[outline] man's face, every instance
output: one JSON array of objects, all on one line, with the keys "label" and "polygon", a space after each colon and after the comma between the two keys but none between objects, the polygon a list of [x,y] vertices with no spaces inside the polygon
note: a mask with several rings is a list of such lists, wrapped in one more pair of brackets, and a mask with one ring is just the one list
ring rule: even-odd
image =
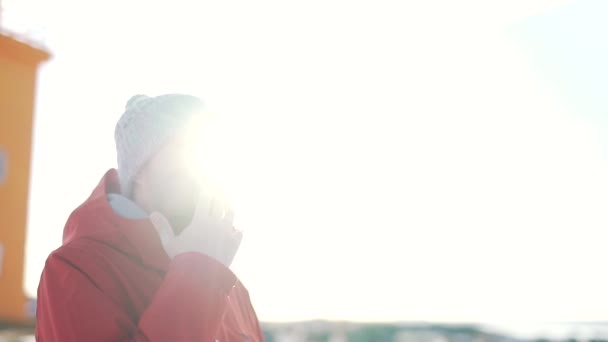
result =
[{"label": "man's face", "polygon": [[180,233],[191,221],[197,202],[199,194],[199,185],[191,167],[191,163],[187,159],[188,143],[187,139],[174,139],[167,144],[149,160],[138,176],[135,188],[135,198],[150,213],[156,211],[161,213],[168,219],[176,233]]}]

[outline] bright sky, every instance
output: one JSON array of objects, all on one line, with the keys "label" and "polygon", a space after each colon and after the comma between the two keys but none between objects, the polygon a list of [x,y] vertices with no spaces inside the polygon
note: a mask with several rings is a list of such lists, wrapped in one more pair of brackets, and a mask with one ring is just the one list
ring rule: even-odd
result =
[{"label": "bright sky", "polygon": [[[113,129],[128,97],[137,93],[189,92],[200,96],[233,125],[236,176],[238,221],[246,236],[233,268],[248,287],[261,320],[288,320],[317,318],[363,320],[505,321],[522,320],[597,320],[608,316],[604,231],[608,223],[608,152],[605,96],[580,96],[606,88],[606,78],[591,76],[607,69],[602,59],[586,60],[588,53],[568,54],[563,51],[596,51],[597,41],[607,33],[608,27],[591,25],[603,1],[512,0],[508,1],[348,1],[342,0],[276,1],[149,1],[3,0],[7,11],[5,24],[35,28],[55,57],[41,69],[37,103],[26,279],[27,293],[34,294],[46,255],[60,245],[61,231],[70,212],[86,198],[106,170],[115,165]],[[570,40],[548,39],[557,27],[568,33],[567,27],[579,27]],[[557,25],[566,17],[570,26]]]}]

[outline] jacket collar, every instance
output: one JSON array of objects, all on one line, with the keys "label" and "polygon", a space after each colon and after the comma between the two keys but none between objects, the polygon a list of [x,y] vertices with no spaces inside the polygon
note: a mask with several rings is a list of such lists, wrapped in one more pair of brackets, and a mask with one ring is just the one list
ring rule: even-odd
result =
[{"label": "jacket collar", "polygon": [[151,223],[144,211],[138,207],[135,207],[142,211],[133,218],[126,217],[115,211],[109,201],[107,197],[120,196],[120,185],[117,171],[111,168],[104,176],[87,201],[72,214],[64,232],[64,243],[80,236],[85,236],[109,244],[125,253],[137,258],[143,264],[159,271],[166,272],[169,266],[170,260],[165,252],[155,228]]}]

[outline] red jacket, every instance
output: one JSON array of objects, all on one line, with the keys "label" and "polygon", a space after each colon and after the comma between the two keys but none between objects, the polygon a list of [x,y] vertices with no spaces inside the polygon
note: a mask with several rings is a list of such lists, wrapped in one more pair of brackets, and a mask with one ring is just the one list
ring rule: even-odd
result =
[{"label": "red jacket", "polygon": [[131,220],[115,214],[107,199],[107,194],[120,192],[116,170],[109,170],[89,199],[72,213],[65,227],[62,246],[51,254],[46,263],[38,290],[36,340],[43,342],[98,341],[108,342],[131,341],[167,342],[180,341],[228,342],[236,341],[263,342],[263,336],[247,291],[228,268],[211,258],[197,253],[182,254],[171,261],[165,253],[155,230],[147,219]]}]

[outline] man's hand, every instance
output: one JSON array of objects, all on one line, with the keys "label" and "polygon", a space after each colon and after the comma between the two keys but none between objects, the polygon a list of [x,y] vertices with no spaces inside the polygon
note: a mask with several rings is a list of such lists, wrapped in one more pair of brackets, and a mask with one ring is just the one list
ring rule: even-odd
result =
[{"label": "man's hand", "polygon": [[156,229],[166,252],[171,259],[180,254],[191,252],[198,252],[214,258],[227,267],[231,264],[242,240],[242,232],[233,228],[233,211],[217,199],[200,198],[190,225],[183,230],[179,235],[175,235],[174,231],[166,218],[161,213],[155,212],[150,215],[150,220]]}]

